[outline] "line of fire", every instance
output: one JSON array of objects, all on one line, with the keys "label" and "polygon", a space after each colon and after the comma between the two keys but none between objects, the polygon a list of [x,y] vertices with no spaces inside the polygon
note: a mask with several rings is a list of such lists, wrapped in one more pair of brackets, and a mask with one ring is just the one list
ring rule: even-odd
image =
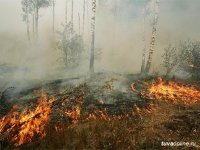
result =
[{"label": "line of fire", "polygon": [[64,0],[0,0],[0,19],[1,23],[0,30],[0,150],[72,150],[84,150],[89,149],[96,150],[137,150],[188,149],[200,149],[200,35],[198,31],[200,23],[198,16],[200,12],[200,1],[196,0]]}]

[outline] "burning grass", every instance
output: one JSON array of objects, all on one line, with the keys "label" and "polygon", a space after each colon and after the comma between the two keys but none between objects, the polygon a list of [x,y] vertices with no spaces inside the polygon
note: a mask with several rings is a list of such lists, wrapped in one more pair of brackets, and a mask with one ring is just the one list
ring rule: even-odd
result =
[{"label": "burning grass", "polygon": [[[42,90],[41,96],[35,109],[26,108],[22,111],[17,110],[17,107],[14,107],[7,115],[0,119],[0,138],[5,135],[11,142],[15,147],[22,146],[37,141],[36,139],[42,139],[51,133],[47,132],[50,130],[57,133],[57,134],[61,134],[67,129],[73,128],[82,124],[86,124],[90,122],[117,122],[121,121],[126,120],[140,114],[145,113],[149,113],[153,110],[151,105],[145,109],[141,109],[136,106],[128,113],[123,114],[119,115],[110,115],[106,109],[102,109],[94,108],[90,111],[82,111],[82,107],[83,95],[79,96],[72,100],[71,101],[68,97],[54,98],[48,100],[47,96],[44,90]],[[57,116],[58,120],[54,122],[52,122],[54,112]],[[54,130],[49,129],[52,125]]]},{"label": "burning grass", "polygon": [[[48,99],[44,90],[43,90],[37,105],[32,108],[28,107],[21,111],[17,108],[13,108],[9,113],[0,120],[0,143],[3,136],[7,137],[10,145],[14,146],[14,148],[35,149],[108,149],[161,149],[160,142],[172,139],[180,141],[183,136],[194,141],[198,138],[200,131],[198,124],[200,122],[198,114],[195,114],[196,119],[191,119],[193,116],[178,118],[177,114],[183,115],[182,112],[187,116],[186,107],[192,107],[195,105],[180,105],[184,107],[178,107],[178,102],[181,102],[185,104],[196,104],[196,103],[200,97],[198,89],[193,86],[189,86],[174,82],[165,82],[160,78],[157,80],[152,82],[152,84],[143,84],[146,89],[141,92],[137,83],[131,85],[132,93],[136,95],[140,91],[143,99],[145,97],[144,103],[127,103],[127,105],[121,103],[117,103],[113,105],[109,105],[102,103],[94,104],[86,103],[85,94],[88,94],[82,86],[76,91],[70,91],[70,94],[54,95],[56,98]],[[187,130],[187,134],[183,133],[180,138],[180,130],[176,128],[177,124],[180,125],[181,130]],[[192,130],[195,138],[188,136]],[[172,136],[170,130],[176,130],[176,133]],[[126,108],[118,113],[121,107]],[[183,118],[187,120],[185,125],[184,120],[179,120]],[[157,103],[154,103],[154,99],[158,99]],[[177,102],[177,106],[173,104]],[[173,103],[165,102],[169,101]]]},{"label": "burning grass", "polygon": [[26,143],[31,142],[34,138],[38,137],[42,138],[46,136],[45,127],[47,123],[48,123],[50,119],[50,115],[52,111],[51,109],[52,103],[56,100],[52,99],[48,100],[46,94],[44,90],[42,90],[42,93],[40,98],[38,102],[38,106],[33,110],[27,108],[25,109],[20,113],[14,108],[4,117],[0,120],[0,135],[6,135],[11,138],[11,140],[14,144],[15,146],[19,146]]},{"label": "burning grass", "polygon": [[[167,103],[162,103],[155,113],[138,113],[142,115],[130,116],[121,116],[121,118],[116,119],[116,117],[106,116],[106,118],[109,117],[109,121],[100,115],[102,112],[105,116],[104,112],[95,111],[97,118],[83,122],[80,122],[70,127],[61,125],[62,130],[59,129],[60,132],[51,130],[53,131],[45,139],[40,140],[40,145],[38,149],[103,149],[164,149],[161,145],[161,141],[182,141],[184,136],[184,141],[195,142],[198,146],[199,135],[200,129],[198,125],[200,122],[198,114],[194,110],[194,115],[189,115],[183,110],[178,110],[173,104]],[[35,147],[35,142],[30,145],[25,146],[25,149]],[[179,115],[184,117],[178,118]]]},{"label": "burning grass", "polygon": [[179,103],[190,104],[194,104],[200,100],[200,89],[199,91],[196,87],[189,85],[185,85],[180,83],[172,82],[174,81],[164,82],[162,78],[158,78],[156,81],[154,80],[151,85],[149,85],[146,91],[141,92],[141,94],[143,98],[160,100],[164,100],[169,101],[173,103]]}]

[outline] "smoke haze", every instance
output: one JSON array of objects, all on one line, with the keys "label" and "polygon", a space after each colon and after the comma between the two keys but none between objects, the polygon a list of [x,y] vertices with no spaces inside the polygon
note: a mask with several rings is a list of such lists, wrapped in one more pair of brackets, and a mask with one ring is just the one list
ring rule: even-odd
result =
[{"label": "smoke haze", "polygon": [[[96,17],[97,21],[96,26],[96,48],[101,49],[101,58],[95,62],[95,71],[106,71],[124,73],[139,73],[141,65],[142,51],[144,44],[142,40],[143,34],[143,10],[148,1],[149,0],[99,0],[97,7],[97,13]],[[1,47],[0,64],[8,64],[14,66],[20,66],[20,73],[12,74],[11,77],[16,79],[20,77],[25,78],[25,76],[33,78],[45,78],[61,74],[56,70],[59,70],[61,65],[59,59],[61,54],[59,50],[55,49],[52,45],[53,41],[52,34],[52,7],[41,9],[39,17],[39,43],[30,45],[26,36],[26,25],[22,20],[21,0],[0,0],[0,18],[1,22],[0,31],[0,43]],[[199,41],[200,35],[198,31],[200,25],[200,21],[198,18],[198,14],[200,14],[200,0],[161,0],[160,7],[156,45],[156,50],[153,59],[153,66],[152,68],[154,71],[158,69],[161,63],[161,57],[163,50],[169,43],[178,44],[180,40],[194,39]],[[57,0],[55,7],[55,20],[56,30],[61,30],[61,23],[65,23],[65,0]],[[85,45],[86,51],[90,52],[90,31],[91,5],[90,2],[88,6],[89,10],[88,16],[86,9],[85,38]],[[75,8],[74,13],[75,30],[78,32],[78,12],[82,18],[83,4],[83,0],[74,1]],[[152,31],[151,22],[151,15],[148,15],[145,27],[146,29],[146,45],[148,50]],[[71,5],[71,1],[69,0],[68,5],[68,19],[70,19]],[[84,68],[85,73],[89,65],[89,58],[85,61]],[[6,78],[1,75],[1,79]]]}]

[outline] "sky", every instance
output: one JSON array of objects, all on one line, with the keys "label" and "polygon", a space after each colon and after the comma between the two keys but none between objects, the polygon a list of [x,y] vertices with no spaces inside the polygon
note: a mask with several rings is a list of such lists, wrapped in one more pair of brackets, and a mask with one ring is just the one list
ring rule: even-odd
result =
[{"label": "sky", "polygon": [[[143,32],[143,10],[145,3],[149,0],[100,0],[98,4],[96,30],[96,47],[102,51],[101,59],[96,62],[96,68],[100,71],[113,71],[125,73],[134,73],[139,72],[141,64],[142,50],[145,44],[142,42]],[[26,24],[22,21],[21,0],[0,0],[0,19],[1,23],[0,28],[0,44],[2,45],[1,50],[0,63],[8,62],[16,63],[20,62],[26,65],[26,61],[30,60],[35,61],[36,55],[40,55],[37,61],[31,63],[36,65],[39,61],[41,66],[44,65],[43,69],[48,66],[46,64],[55,63],[57,58],[53,57],[49,47],[50,32],[52,29],[52,8],[45,8],[40,11],[39,27],[40,35],[40,40],[44,42],[42,50],[30,50],[27,52],[26,46],[22,45],[25,40],[26,42]],[[200,12],[200,0],[161,0],[160,7],[156,45],[156,49],[154,57],[153,56],[154,62],[153,69],[155,70],[161,65],[161,56],[165,47],[170,43],[177,45],[181,40],[183,41],[188,39],[199,40],[200,36],[199,30],[200,22],[199,16]],[[65,19],[65,8],[66,0],[56,0],[55,17],[56,30],[61,30],[61,23],[64,23]],[[76,31],[78,29],[78,13],[82,14],[82,8],[83,0],[74,0],[75,6],[75,10],[74,14]],[[149,15],[145,26],[146,30],[146,45],[148,50],[152,30],[150,22],[150,17]],[[86,20],[87,23],[85,28],[85,32],[88,38],[87,45],[90,43],[89,36],[90,38],[90,20]],[[70,17],[70,9],[71,4],[69,0],[68,8],[69,12],[67,17]],[[26,51],[23,61],[21,59],[22,53],[23,55]],[[89,19],[91,15],[89,10]],[[45,54],[46,62],[44,60],[44,56]]]}]

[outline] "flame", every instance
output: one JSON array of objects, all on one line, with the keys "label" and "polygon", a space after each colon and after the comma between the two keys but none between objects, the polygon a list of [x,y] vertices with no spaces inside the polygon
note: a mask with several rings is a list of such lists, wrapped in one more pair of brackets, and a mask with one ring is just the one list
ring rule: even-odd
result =
[{"label": "flame", "polygon": [[55,101],[54,99],[48,100],[46,94],[44,90],[42,90],[41,96],[38,102],[39,102],[38,105],[35,110],[26,109],[20,113],[19,113],[14,109],[9,112],[6,116],[1,119],[0,120],[0,135],[2,135],[6,133],[8,133],[11,138],[11,140],[14,144],[15,146],[19,146],[26,143],[31,142],[36,136],[40,136],[42,138],[46,136],[45,127],[45,125],[49,122],[50,118],[52,102]]},{"label": "flame", "polygon": [[111,119],[106,110],[97,110],[99,109],[95,110],[94,112],[90,113],[88,118],[86,119],[89,120],[97,120],[110,121]]},{"label": "flame", "polygon": [[67,116],[68,117],[71,119],[72,124],[76,124],[78,121],[80,117],[80,113],[81,111],[79,107],[74,108],[73,110],[65,112],[65,113]]},{"label": "flame", "polygon": [[200,98],[200,91],[196,88],[193,86],[184,85],[179,83],[176,83],[171,81],[168,83],[164,82],[162,78],[158,78],[158,80],[153,82],[149,88],[148,88],[147,92],[141,93],[142,95],[143,96],[150,99],[165,100],[170,101],[173,103],[181,102],[187,104],[193,104],[197,102]]}]

